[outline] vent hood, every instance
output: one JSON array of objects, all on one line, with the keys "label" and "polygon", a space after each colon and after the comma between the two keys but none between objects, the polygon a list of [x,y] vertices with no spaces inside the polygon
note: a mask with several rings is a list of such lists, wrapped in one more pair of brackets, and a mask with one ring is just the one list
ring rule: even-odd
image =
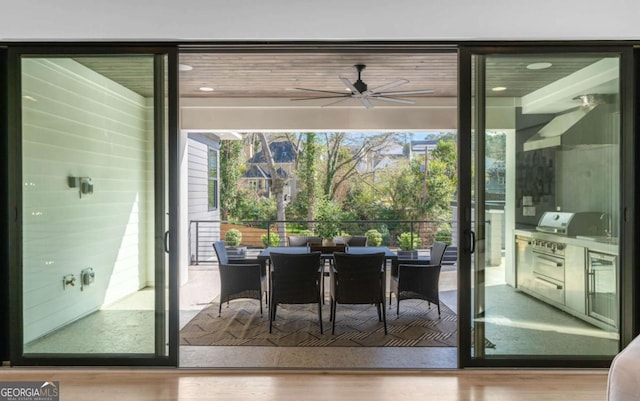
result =
[{"label": "vent hood", "polygon": [[616,132],[618,113],[614,113],[614,109],[611,104],[613,100],[613,95],[590,94],[576,97],[575,99],[582,101],[580,106],[555,117],[534,135],[525,142],[523,149],[526,151],[559,146],[575,146],[614,143],[614,136]]}]

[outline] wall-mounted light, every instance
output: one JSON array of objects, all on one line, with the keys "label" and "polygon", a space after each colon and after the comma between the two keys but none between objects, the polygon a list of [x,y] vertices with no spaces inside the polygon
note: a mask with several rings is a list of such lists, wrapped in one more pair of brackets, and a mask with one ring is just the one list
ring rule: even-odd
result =
[{"label": "wall-mounted light", "polygon": [[78,188],[79,193],[79,197],[82,198],[82,195],[93,194],[93,185],[92,181],[90,177],[78,177],[68,176],[68,184],[70,188]]}]

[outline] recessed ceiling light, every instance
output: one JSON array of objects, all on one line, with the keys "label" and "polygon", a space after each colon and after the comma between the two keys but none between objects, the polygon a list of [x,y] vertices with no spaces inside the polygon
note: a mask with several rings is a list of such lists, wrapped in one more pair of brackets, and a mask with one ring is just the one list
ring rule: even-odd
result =
[{"label": "recessed ceiling light", "polygon": [[504,91],[508,88],[506,87],[499,86],[497,87],[493,87],[491,90],[495,92],[499,92]]},{"label": "recessed ceiling light", "polygon": [[183,64],[179,64],[179,71],[189,71],[193,70],[193,67],[191,65]]},{"label": "recessed ceiling light", "polygon": [[532,63],[526,66],[527,69],[534,70],[539,70],[548,68],[552,66],[552,63],[548,62],[540,62],[536,63]]},{"label": "recessed ceiling light", "polygon": [[200,87],[199,90],[205,92],[210,92],[214,91],[214,88],[210,87]]}]

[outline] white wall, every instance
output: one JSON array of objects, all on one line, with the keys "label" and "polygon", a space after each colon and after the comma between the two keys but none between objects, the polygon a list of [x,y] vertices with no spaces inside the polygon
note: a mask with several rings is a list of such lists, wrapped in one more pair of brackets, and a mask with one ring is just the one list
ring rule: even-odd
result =
[{"label": "white wall", "polygon": [[[24,59],[23,64],[23,94],[30,97],[23,99],[24,254],[24,338],[27,342],[99,308],[103,305],[146,286],[148,281],[147,268],[153,269],[153,229],[153,135],[148,123],[148,106],[144,98],[69,59]],[[69,274],[80,275],[80,270],[92,266],[96,276],[95,283],[81,291],[79,281],[63,290],[63,276]],[[68,187],[67,180],[68,175],[92,177],[95,193],[79,197],[78,189]]]},{"label": "white wall", "polygon": [[107,1],[61,0],[48,2],[40,0],[15,0],[4,5],[0,18],[0,40],[122,39],[241,40],[518,40],[563,39],[640,39],[637,17],[640,12],[640,3],[636,0],[549,0],[527,1],[501,0],[484,1],[470,0],[439,1],[431,0],[328,0],[318,1],[270,0],[261,1],[247,0],[226,1],[222,0],[113,0]]}]

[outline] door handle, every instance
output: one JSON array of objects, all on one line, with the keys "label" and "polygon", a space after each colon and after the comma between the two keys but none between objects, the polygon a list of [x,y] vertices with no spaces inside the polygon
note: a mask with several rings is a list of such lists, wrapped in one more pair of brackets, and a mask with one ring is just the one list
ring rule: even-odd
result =
[{"label": "door handle", "polygon": [[169,236],[169,230],[167,230],[164,234],[164,240],[163,238],[164,246],[164,251],[167,253],[169,253],[169,246],[168,242]]},{"label": "door handle", "polygon": [[476,243],[475,233],[472,229],[470,232],[470,237],[471,243],[470,252],[472,255],[475,251],[475,241]]}]

